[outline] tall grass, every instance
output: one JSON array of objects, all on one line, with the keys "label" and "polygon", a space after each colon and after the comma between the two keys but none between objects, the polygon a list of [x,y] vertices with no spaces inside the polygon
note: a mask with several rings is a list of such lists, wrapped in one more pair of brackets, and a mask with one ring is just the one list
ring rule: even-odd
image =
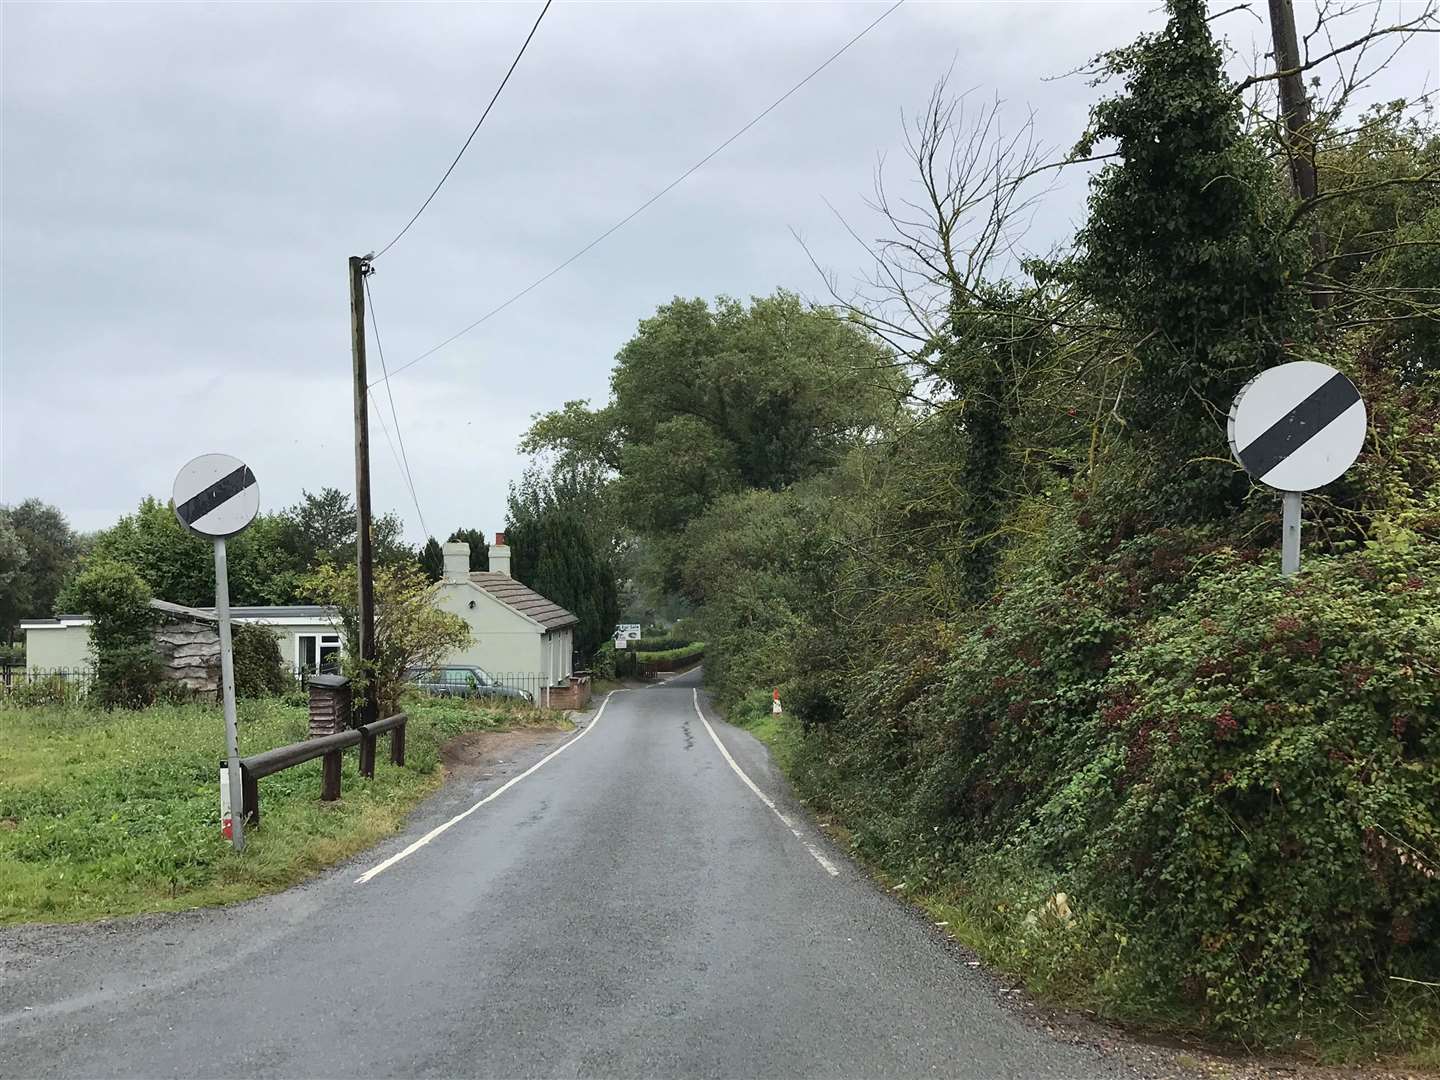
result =
[{"label": "tall grass", "polygon": [[[218,771],[224,753],[223,720],[218,706],[193,704],[108,712],[73,706],[0,709],[0,923],[65,921],[218,904],[283,888],[396,832],[415,803],[439,783],[439,748],[446,739],[463,732],[550,721],[538,710],[515,710],[457,702],[424,702],[411,705],[406,767],[392,766],[382,749],[373,781],[359,778],[355,751],[344,754],[341,801],[320,803],[320,760],[261,779],[262,826],[247,832],[247,850],[238,857],[220,835]],[[304,739],[307,725],[305,706],[265,699],[238,703],[242,755]]]}]

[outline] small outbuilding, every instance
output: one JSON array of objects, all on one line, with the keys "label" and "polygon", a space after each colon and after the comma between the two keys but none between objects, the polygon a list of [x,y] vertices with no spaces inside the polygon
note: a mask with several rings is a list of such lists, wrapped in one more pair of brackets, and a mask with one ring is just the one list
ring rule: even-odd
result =
[{"label": "small outbuilding", "polygon": [[[312,673],[341,653],[341,642],[337,610],[329,606],[274,606],[232,607],[232,623],[266,626],[276,637],[284,665],[295,674]],[[54,618],[22,620],[20,626],[26,637],[26,672],[31,676],[57,672],[86,672],[94,665],[90,650],[90,616],[82,614],[63,614]],[[215,623],[214,608],[190,608],[154,599],[150,605],[161,616],[161,627],[157,632],[157,643],[163,656],[170,656],[168,645],[183,647],[200,643],[186,640],[170,641],[172,633],[164,628],[171,625]]]}]

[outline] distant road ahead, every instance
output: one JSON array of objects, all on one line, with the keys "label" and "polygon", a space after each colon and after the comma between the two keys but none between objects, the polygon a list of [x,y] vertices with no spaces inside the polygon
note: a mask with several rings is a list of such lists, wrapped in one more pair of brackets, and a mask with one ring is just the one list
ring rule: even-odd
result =
[{"label": "distant road ahead", "polygon": [[[1083,1077],[1118,1075],[1118,1066],[1085,1048],[1055,1042],[997,1003],[992,988],[916,916],[865,879],[795,808],[755,739],[710,717],[732,767],[697,714],[692,674],[659,687],[613,694],[601,718],[537,771],[363,885],[355,879],[523,771],[526,760],[479,786],[455,785],[423,810],[409,833],[305,887],[237,907],[78,929],[0,932],[0,1076],[554,1076],[848,1076]],[[737,767],[776,805],[773,810],[740,779]]]}]

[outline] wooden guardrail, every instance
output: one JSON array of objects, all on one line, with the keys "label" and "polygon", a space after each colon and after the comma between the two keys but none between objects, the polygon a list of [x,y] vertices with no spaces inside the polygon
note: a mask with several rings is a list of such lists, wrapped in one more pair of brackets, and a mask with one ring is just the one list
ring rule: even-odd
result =
[{"label": "wooden guardrail", "polygon": [[259,779],[317,758],[323,758],[321,801],[339,800],[341,792],[342,751],[357,744],[361,747],[360,773],[366,778],[373,778],[375,742],[379,734],[391,733],[391,762],[404,765],[406,714],[401,713],[357,728],[313,738],[246,757],[240,760],[245,815],[248,823],[260,824]]},{"label": "wooden guardrail", "polygon": [[390,750],[390,759],[393,764],[403,766],[405,761],[405,731],[407,720],[406,714],[402,713],[361,726],[358,730],[361,734],[359,771],[364,778],[374,778],[375,743],[378,735],[388,731],[391,737]]}]

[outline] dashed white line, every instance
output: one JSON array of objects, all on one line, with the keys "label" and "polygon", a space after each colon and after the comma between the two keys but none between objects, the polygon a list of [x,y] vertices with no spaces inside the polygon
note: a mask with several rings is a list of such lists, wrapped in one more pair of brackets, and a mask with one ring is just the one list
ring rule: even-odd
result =
[{"label": "dashed white line", "polygon": [[696,713],[725,760],[742,781],[777,817],[805,847],[815,860],[832,876],[839,876],[840,870],[815,845],[806,838],[790,817],[780,810],[773,800],[758,787],[736,762],[702,712],[698,702],[698,690],[692,690],[692,699]]},{"label": "dashed white line", "polygon": [[513,778],[466,810],[432,830],[396,854],[364,872],[353,884],[365,884],[384,871],[415,852],[452,827],[495,799],[571,747],[597,726],[614,694],[622,690],[612,690],[606,697],[595,717],[583,730],[519,775]]}]

